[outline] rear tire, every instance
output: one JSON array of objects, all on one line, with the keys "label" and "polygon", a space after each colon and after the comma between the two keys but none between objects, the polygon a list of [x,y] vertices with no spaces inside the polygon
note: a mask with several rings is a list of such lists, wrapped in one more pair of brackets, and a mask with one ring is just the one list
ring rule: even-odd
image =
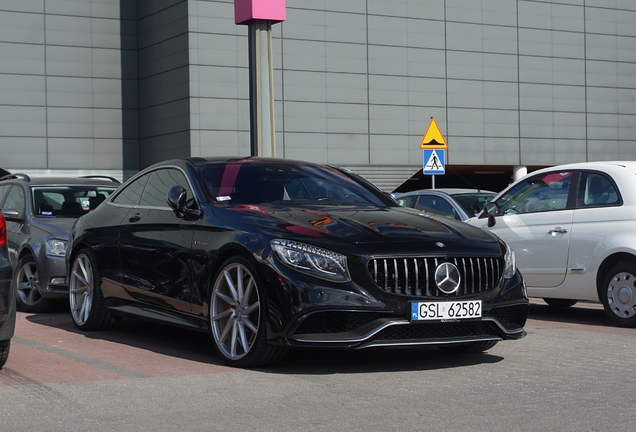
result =
[{"label": "rear tire", "polygon": [[548,298],[544,298],[545,303],[552,307],[557,308],[567,308],[575,305],[575,304],[579,302],[576,300],[564,299]]},{"label": "rear tire", "polygon": [[440,346],[440,349],[446,352],[454,354],[464,354],[481,353],[490,349],[497,345],[498,341],[484,341],[480,342],[476,342],[463,344]]},{"label": "rear tire", "polygon": [[10,349],[10,340],[3,340],[5,341],[0,341],[0,370],[4,366],[8,358],[9,353]]},{"label": "rear tire", "polygon": [[16,268],[14,279],[17,289],[17,305],[19,310],[30,313],[42,312],[46,310],[50,307],[50,301],[42,296],[39,291],[40,284],[36,262],[31,254],[27,254],[18,261]]},{"label": "rear tire", "polygon": [[229,365],[240,367],[248,367],[270,365],[281,360],[286,352],[284,348],[269,345],[266,340],[267,334],[266,328],[267,308],[265,293],[258,280],[256,272],[248,260],[240,256],[236,256],[225,261],[216,275],[213,283],[210,301],[209,321],[211,333],[215,349],[221,358]]},{"label": "rear tire", "polygon": [[607,273],[600,291],[600,299],[607,315],[612,322],[622,327],[636,327],[636,263],[630,262],[620,262]]},{"label": "rear tire", "polygon": [[117,326],[121,320],[121,317],[116,317],[112,315],[104,305],[104,298],[101,289],[101,278],[94,273],[94,260],[92,252],[87,248],[80,250],[75,257],[71,268],[71,272],[69,282],[69,302],[72,318],[76,327],[81,330],[87,331],[108,330]]}]

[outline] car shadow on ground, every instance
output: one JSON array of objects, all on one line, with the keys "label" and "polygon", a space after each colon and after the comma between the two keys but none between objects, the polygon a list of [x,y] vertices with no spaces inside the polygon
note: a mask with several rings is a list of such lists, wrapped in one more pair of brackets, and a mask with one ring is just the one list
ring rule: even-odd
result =
[{"label": "car shadow on ground", "polygon": [[503,361],[504,357],[496,355],[497,347],[493,348],[491,352],[461,355],[446,353],[437,348],[430,347],[390,348],[373,348],[351,351],[321,350],[290,350],[280,363],[260,370],[271,373],[284,374],[326,375],[340,373],[351,374],[364,373],[418,371],[427,371],[497,363]]},{"label": "car shadow on ground", "polygon": [[[505,359],[497,354],[497,346],[487,353],[459,355],[446,353],[435,347],[411,347],[407,348],[375,348],[360,350],[329,350],[303,349],[289,350],[281,362],[271,366],[254,369],[263,372],[281,374],[321,374],[387,372],[445,369],[499,362]],[[26,320],[31,323],[58,329],[81,335],[89,340],[99,340],[111,342],[181,359],[214,365],[226,365],[215,352],[209,334],[154,323],[126,317],[116,330],[93,332],[83,332],[76,329],[68,312],[62,307],[51,312],[26,315]]]},{"label": "car shadow on ground", "polygon": [[529,319],[532,320],[556,322],[560,323],[577,324],[607,327],[614,327],[613,323],[609,320],[601,304],[584,302],[580,302],[570,307],[565,307],[559,308],[550,306],[539,299],[531,299]]}]

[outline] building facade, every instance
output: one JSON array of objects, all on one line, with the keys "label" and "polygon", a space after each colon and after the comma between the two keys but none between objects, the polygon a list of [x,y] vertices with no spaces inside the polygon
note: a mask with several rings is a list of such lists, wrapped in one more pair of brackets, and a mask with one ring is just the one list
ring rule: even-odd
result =
[{"label": "building facade", "polygon": [[[273,26],[277,156],[351,167],[389,191],[422,168],[422,150],[418,147],[431,117],[435,118],[448,142],[447,168],[460,167],[481,171],[552,165],[576,161],[636,159],[636,1],[626,0],[287,0],[287,21]],[[234,25],[233,0],[0,0],[0,168],[34,174],[104,174],[124,178],[155,162],[173,157],[250,155],[247,27]]]}]

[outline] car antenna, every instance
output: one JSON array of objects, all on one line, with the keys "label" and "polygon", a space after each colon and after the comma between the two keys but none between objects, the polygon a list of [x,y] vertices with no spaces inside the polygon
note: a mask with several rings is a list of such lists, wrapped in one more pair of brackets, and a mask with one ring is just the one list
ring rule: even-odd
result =
[{"label": "car antenna", "polygon": [[461,178],[464,181],[473,189],[475,189],[481,192],[481,189],[477,187],[458,173],[453,170],[449,167],[447,165],[447,170],[452,172],[454,174]]}]

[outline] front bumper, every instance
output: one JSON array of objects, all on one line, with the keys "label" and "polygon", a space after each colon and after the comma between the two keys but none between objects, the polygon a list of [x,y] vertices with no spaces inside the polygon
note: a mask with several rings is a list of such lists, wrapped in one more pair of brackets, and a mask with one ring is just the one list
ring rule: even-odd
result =
[{"label": "front bumper", "polygon": [[63,299],[68,297],[68,284],[66,274],[66,266],[64,257],[48,256],[44,253],[39,253],[36,264],[38,269],[39,283],[39,291],[42,297],[48,298]]},{"label": "front bumper", "polygon": [[438,345],[486,341],[498,341],[508,339],[520,339],[526,335],[524,326],[530,306],[523,302],[495,308],[486,311],[481,319],[449,322],[409,322],[406,318],[384,317],[382,313],[375,313],[355,311],[330,311],[316,312],[305,317],[288,341],[289,346],[318,346],[322,348],[338,348],[359,349],[372,347],[389,346]]},{"label": "front bumper", "polygon": [[[298,311],[285,329],[277,334],[270,333],[269,342],[279,346],[334,349],[358,349],[377,347],[459,344],[463,343],[520,339],[526,335],[524,328],[529,311],[529,305],[525,285],[519,272],[512,278],[504,281],[495,289],[456,298],[438,298],[380,293],[372,296],[368,290],[365,303],[353,293],[344,290],[340,296],[328,295],[310,296],[312,301],[304,303],[308,307]],[[454,300],[482,300],[482,317],[463,320],[409,321],[410,301],[449,301]],[[346,297],[349,301],[348,305],[342,300]]]}]

